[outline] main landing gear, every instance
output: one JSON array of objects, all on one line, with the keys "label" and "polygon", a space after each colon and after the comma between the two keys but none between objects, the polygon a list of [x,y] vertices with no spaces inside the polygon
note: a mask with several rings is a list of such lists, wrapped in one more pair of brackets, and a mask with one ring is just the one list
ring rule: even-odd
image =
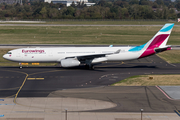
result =
[{"label": "main landing gear", "polygon": [[94,66],[90,64],[88,65],[87,63],[85,67],[90,70],[94,70]]}]

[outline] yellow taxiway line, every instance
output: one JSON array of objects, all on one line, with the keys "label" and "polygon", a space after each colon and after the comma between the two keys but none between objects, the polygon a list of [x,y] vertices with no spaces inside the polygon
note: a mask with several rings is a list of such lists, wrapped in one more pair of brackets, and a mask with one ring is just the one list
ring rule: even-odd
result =
[{"label": "yellow taxiway line", "polygon": [[44,80],[44,78],[27,78],[27,80]]}]

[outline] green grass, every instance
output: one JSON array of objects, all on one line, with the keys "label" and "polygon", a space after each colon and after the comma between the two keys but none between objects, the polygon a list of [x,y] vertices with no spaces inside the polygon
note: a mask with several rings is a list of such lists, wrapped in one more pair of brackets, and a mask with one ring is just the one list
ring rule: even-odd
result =
[{"label": "green grass", "polygon": [[[112,44],[117,45],[115,44],[124,45],[140,45],[145,43],[152,38],[161,27],[149,26],[145,26],[133,27],[129,26],[115,27],[106,26],[96,27],[92,26],[84,27],[81,26],[75,27],[68,26],[64,27],[54,27],[50,26],[46,27],[42,27],[34,26],[36,27],[20,26],[0,26],[0,44],[103,44],[108,45]],[[174,27],[172,34],[168,43],[168,44],[175,45],[180,44],[180,27]]]},{"label": "green grass", "polygon": [[80,24],[91,25],[89,24],[96,25],[164,25],[166,23],[172,23],[172,22],[178,25],[180,25],[180,23],[168,20],[163,20],[165,21],[161,20],[162,21],[154,20],[155,21],[151,20],[147,21],[149,20],[142,21],[144,20],[136,20],[138,21],[134,20],[130,21],[131,20],[127,21],[129,20],[115,21],[111,20],[101,21],[96,20],[92,21],[88,20],[65,20],[63,21],[53,21],[49,22],[51,21],[44,23],[47,24],[78,24],[82,25]]},{"label": "green grass", "polygon": [[[180,85],[180,75],[139,75],[137,76],[133,76],[126,79],[120,81],[116,83],[112,84],[112,86],[148,86],[163,85],[171,86],[172,85]],[[150,77],[152,78],[154,79],[150,79]]]},{"label": "green grass", "polygon": [[[177,21],[165,20],[107,20],[109,19],[103,20],[99,20],[93,19],[95,20],[90,20],[86,19],[88,20],[83,19],[83,20],[76,19],[72,19],[56,20],[51,19],[50,21],[46,20],[41,19],[43,20],[41,21],[47,21],[44,23],[32,23],[35,24],[66,24],[77,25],[75,24],[84,25],[82,24],[87,25],[164,25],[166,23],[177,23],[175,24],[180,25]],[[8,22],[9,23],[20,24],[24,24],[23,22],[21,23],[20,22],[16,23],[12,22]],[[7,24],[7,21],[6,23],[0,23],[1,24]],[[33,24],[27,22],[26,24]]]},{"label": "green grass", "polygon": [[[123,80],[122,80],[111,85],[112,86],[118,86],[123,84],[123,83],[129,84],[129,85],[133,83],[134,82],[136,82],[136,80],[135,80],[134,81],[130,79],[135,79],[141,77],[143,76],[139,75],[134,75],[136,76],[132,76]],[[129,83],[127,83],[127,82],[128,82]]]},{"label": "green grass", "polygon": [[170,63],[180,63],[180,50],[168,50],[170,51],[166,51],[158,54],[157,55],[166,61]]}]

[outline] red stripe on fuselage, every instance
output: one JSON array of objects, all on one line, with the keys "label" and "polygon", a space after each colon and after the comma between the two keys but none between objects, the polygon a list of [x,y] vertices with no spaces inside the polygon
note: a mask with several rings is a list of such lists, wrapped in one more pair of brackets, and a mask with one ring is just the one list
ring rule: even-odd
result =
[{"label": "red stripe on fuselage", "polygon": [[154,48],[159,47],[169,35],[170,34],[164,34],[160,35],[156,36],[156,37],[151,43],[141,56],[139,58],[145,57],[151,55],[155,54]]}]

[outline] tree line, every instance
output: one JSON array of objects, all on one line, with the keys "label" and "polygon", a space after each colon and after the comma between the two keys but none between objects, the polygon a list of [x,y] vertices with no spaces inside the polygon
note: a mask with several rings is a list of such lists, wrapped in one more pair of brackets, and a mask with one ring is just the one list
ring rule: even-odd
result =
[{"label": "tree line", "polygon": [[4,3],[0,4],[0,19],[175,19],[179,17],[180,17],[180,13],[179,14],[178,10],[180,11],[180,0],[175,0],[177,1],[173,2],[170,0],[158,0],[154,1],[144,0],[101,0],[99,1],[95,0],[91,0],[91,2],[97,3],[93,6],[89,6],[91,7],[86,6],[83,2],[76,5],[75,6],[74,2],[68,7],[66,7],[66,5],[58,3],[57,4],[41,2],[42,1],[37,1],[31,2],[23,1],[23,5],[18,4],[20,3],[12,4],[8,4]]}]

